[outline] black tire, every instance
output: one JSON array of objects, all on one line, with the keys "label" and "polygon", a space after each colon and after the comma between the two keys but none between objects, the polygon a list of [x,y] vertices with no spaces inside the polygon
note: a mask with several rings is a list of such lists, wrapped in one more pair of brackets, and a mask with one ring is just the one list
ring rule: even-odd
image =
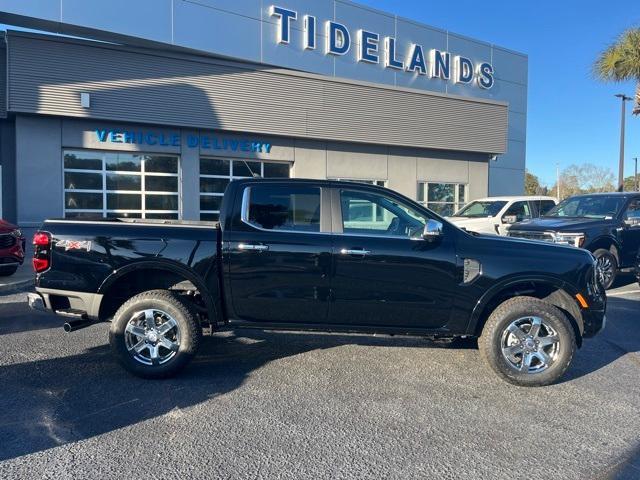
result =
[{"label": "black tire", "polygon": [[[484,327],[478,342],[480,353],[484,360],[500,378],[515,385],[531,387],[547,386],[554,383],[560,379],[569,367],[577,348],[575,331],[567,317],[555,306],[533,297],[517,297],[508,300],[501,304],[493,311]],[[518,337],[508,329],[521,321],[523,329],[517,335],[525,334],[523,341],[516,341],[515,345],[509,343],[506,348],[521,349],[519,367],[514,363],[518,354],[508,359],[503,352],[503,348],[507,342],[512,342]],[[528,321],[532,316],[541,320],[540,332],[544,335],[529,335],[527,326],[533,327],[533,320]],[[542,360],[536,355],[541,355],[540,348],[550,361],[545,369]],[[531,363],[526,369],[523,361],[525,352]],[[541,346],[557,338],[559,340],[547,346]],[[535,350],[525,350],[525,348],[535,348]],[[540,369],[535,371],[536,366]]]},{"label": "black tire", "polygon": [[18,268],[17,266],[14,266],[10,267],[0,267],[0,277],[10,276],[16,273],[16,272]]},{"label": "black tire", "polygon": [[618,272],[618,263],[616,257],[610,250],[604,249],[598,249],[593,254],[596,259],[597,263],[599,269],[604,267],[608,270],[602,272],[598,272],[600,283],[605,290],[610,289],[616,279]]},{"label": "black tire", "polygon": [[[151,290],[134,296],[122,305],[115,314],[110,328],[109,339],[112,351],[122,366],[136,376],[153,379],[170,377],[176,374],[188,364],[196,354],[200,343],[202,332],[198,317],[191,305],[175,293],[165,290]],[[137,312],[153,311],[154,323],[153,338],[160,338],[160,330],[165,323],[169,325],[169,319],[173,319],[176,326],[161,336],[166,340],[173,342],[172,349],[166,348],[162,341],[149,342],[143,337],[127,332],[128,324],[132,328],[148,330],[148,326],[142,327],[137,322],[147,325],[144,315],[134,316]],[[139,346],[143,342],[149,345],[142,345],[142,352],[127,347],[136,341]],[[151,349],[155,347],[155,360]],[[148,357],[149,364],[142,363]],[[162,360],[161,353],[167,358]]]}]

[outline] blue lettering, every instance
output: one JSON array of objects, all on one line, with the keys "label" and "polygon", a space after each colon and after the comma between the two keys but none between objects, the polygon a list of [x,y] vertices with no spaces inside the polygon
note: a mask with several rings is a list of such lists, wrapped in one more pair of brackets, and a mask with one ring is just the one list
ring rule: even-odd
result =
[{"label": "blue lettering", "polygon": [[378,49],[379,41],[379,34],[363,30],[358,31],[360,47],[358,50],[358,61],[362,61],[376,64],[379,63]]},{"label": "blue lettering", "polygon": [[96,132],[97,137],[99,142],[106,142],[108,137],[108,132],[107,130],[103,130],[97,129]]},{"label": "blue lettering", "polygon": [[145,135],[145,140],[148,145],[156,145],[157,143],[157,139],[155,134],[150,132]]},{"label": "blue lettering", "polygon": [[385,66],[391,68],[403,70],[404,68],[404,62],[396,59],[396,39],[392,37],[385,37]]},{"label": "blue lettering", "polygon": [[254,142],[252,143],[251,144],[251,151],[256,152],[261,152],[262,150],[262,145],[264,145],[260,142]]},{"label": "blue lettering", "polygon": [[125,131],[123,137],[124,143],[127,143],[131,144],[135,143],[135,132],[127,131]]},{"label": "blue lettering", "polygon": [[494,84],[494,75],[493,77],[494,70],[492,65],[488,63],[482,63],[479,67],[478,72],[479,76],[478,83],[481,88],[488,89],[492,88]]},{"label": "blue lettering", "polygon": [[180,135],[176,134],[173,134],[171,137],[171,145],[174,147],[180,147],[181,143],[181,140]]},{"label": "blue lettering", "polygon": [[337,55],[344,55],[350,50],[350,36],[348,30],[344,25],[330,21],[327,21],[327,53]]},{"label": "blue lettering", "polygon": [[414,72],[419,71],[417,72],[425,76],[427,72],[427,68],[425,60],[424,53],[422,46],[418,44],[414,45],[409,57],[407,71]]},{"label": "blue lettering", "polygon": [[113,130],[110,135],[110,139],[112,143],[122,143],[122,135],[119,131]]},{"label": "blue lettering", "polygon": [[435,78],[450,79],[450,54],[446,52],[442,52],[438,50],[432,50],[431,55],[431,76]]},{"label": "blue lettering", "polygon": [[212,140],[212,149],[219,150],[223,149],[222,148],[219,143],[219,139],[217,137],[213,137]]},{"label": "blue lettering", "polygon": [[201,147],[204,149],[209,149],[211,148],[211,144],[210,137],[206,136],[202,136],[201,139]]},{"label": "blue lettering", "polygon": [[307,49],[314,50],[316,47],[316,17],[309,15],[304,16],[305,40],[304,48]]},{"label": "blue lettering", "polygon": [[196,135],[188,135],[187,140],[187,144],[188,148],[194,148],[198,147],[199,143],[199,137]]},{"label": "blue lettering", "polygon": [[244,141],[240,142],[240,149],[243,151],[247,152],[251,151],[251,143],[248,141]]},{"label": "blue lettering", "polygon": [[238,150],[239,142],[235,140],[231,140],[230,142],[230,146],[232,151],[236,151]]},{"label": "blue lettering", "polygon": [[272,145],[268,143],[264,143],[263,145],[265,150],[265,153],[269,154],[271,152],[272,146]]},{"label": "blue lettering", "polygon": [[277,40],[278,43],[287,44],[290,42],[290,20],[297,20],[297,12],[295,11],[276,6],[272,6],[270,12],[271,16],[276,16],[279,18],[279,22]]},{"label": "blue lettering", "polygon": [[165,135],[164,134],[160,134],[159,138],[160,138],[159,144],[162,146],[168,146],[170,145],[168,141],[165,139]]},{"label": "blue lettering", "polygon": [[473,65],[470,59],[464,57],[458,56],[455,62],[455,82],[458,83],[469,84],[473,79]]}]

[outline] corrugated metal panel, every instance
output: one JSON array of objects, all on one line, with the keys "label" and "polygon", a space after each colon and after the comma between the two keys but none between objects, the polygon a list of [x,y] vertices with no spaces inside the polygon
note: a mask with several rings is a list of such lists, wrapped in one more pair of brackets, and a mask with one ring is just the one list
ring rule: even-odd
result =
[{"label": "corrugated metal panel", "polygon": [[5,38],[4,34],[0,34],[0,118],[6,118],[7,114],[7,54],[6,49]]},{"label": "corrugated metal panel", "polygon": [[[258,133],[329,140],[454,150],[502,153],[506,148],[508,113],[507,104],[343,81],[314,75],[218,62],[202,57],[163,55],[157,52],[132,51],[114,46],[16,34],[9,37],[9,107],[10,111]],[[80,92],[91,93],[91,108],[83,109],[80,105]]]}]

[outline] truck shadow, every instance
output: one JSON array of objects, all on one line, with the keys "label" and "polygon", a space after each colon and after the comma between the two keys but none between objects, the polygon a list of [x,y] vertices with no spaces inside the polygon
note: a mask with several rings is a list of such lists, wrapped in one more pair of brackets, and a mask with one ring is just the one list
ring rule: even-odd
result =
[{"label": "truck shadow", "polygon": [[[204,339],[199,355],[189,367],[176,378],[160,381],[142,380],[127,374],[116,364],[107,345],[91,348],[79,354],[57,358],[50,358],[0,367],[2,390],[0,397],[0,411],[4,412],[0,424],[0,461],[13,458],[90,438],[200,404],[238,389],[251,374],[273,361],[313,351],[351,345],[379,347],[444,349],[451,354],[451,363],[458,363],[462,372],[454,381],[479,381],[479,375],[491,375],[478,360],[476,352],[469,352],[469,364],[460,363],[460,349],[474,349],[474,343],[469,341],[449,347],[439,345],[421,338],[261,331],[255,330],[239,330],[234,332],[222,332]],[[633,315],[626,315],[624,320],[611,322],[604,334],[586,343],[563,382],[571,381],[598,371],[630,352],[640,351],[640,335],[633,327]],[[617,310],[637,310],[637,302],[618,298],[612,300]],[[106,334],[106,325],[97,325],[86,331],[102,336]],[[481,370],[465,373],[469,368]],[[514,387],[504,384],[505,389]]]}]

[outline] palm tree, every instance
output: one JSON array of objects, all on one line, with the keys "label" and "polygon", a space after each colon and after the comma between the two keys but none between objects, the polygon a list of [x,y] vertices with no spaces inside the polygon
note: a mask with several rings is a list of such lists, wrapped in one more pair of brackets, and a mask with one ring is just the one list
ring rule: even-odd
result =
[{"label": "palm tree", "polygon": [[634,28],[626,31],[611,45],[600,54],[594,65],[594,73],[600,80],[620,82],[625,81],[635,81],[636,85],[635,104],[633,112],[636,115],[640,114],[640,28]]}]

